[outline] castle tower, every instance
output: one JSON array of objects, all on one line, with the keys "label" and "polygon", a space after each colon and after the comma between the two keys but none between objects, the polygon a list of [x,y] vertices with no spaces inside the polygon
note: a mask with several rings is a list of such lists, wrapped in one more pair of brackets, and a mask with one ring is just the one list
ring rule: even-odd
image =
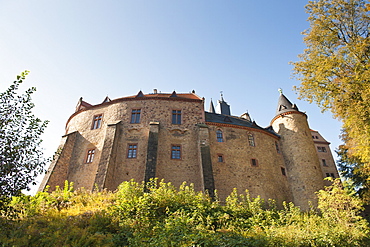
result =
[{"label": "castle tower", "polygon": [[324,184],[321,168],[317,154],[308,124],[306,114],[298,110],[297,106],[289,101],[281,92],[278,102],[278,109],[277,107],[276,115],[271,122],[271,124],[275,132],[281,136],[280,145],[281,143],[281,151],[285,161],[287,172],[288,181],[290,185],[293,197],[293,202],[303,210],[309,210],[309,200],[315,206],[317,203],[315,192],[323,188]]}]

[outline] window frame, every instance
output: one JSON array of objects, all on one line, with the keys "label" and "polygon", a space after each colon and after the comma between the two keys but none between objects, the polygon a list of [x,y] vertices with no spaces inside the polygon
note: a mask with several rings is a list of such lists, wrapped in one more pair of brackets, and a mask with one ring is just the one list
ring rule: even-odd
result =
[{"label": "window frame", "polygon": [[[217,162],[222,163],[224,163],[225,162],[224,155],[222,154],[217,154]],[[220,159],[221,157],[221,161]]]},{"label": "window frame", "polygon": [[172,112],[171,116],[171,120],[172,124],[174,124],[178,125],[182,124],[183,120],[182,119],[182,113],[183,113],[181,109],[172,109],[171,114]]},{"label": "window frame", "polygon": [[283,176],[286,176],[286,168],[285,167],[281,167],[281,172]]},{"label": "window frame", "polygon": [[132,108],[131,110],[130,123],[133,124],[137,124],[141,123],[141,108]]},{"label": "window frame", "polygon": [[252,168],[253,167],[258,167],[259,165],[258,160],[255,158],[251,158],[250,163]]},{"label": "window frame", "polygon": [[95,148],[89,148],[91,149],[87,149],[84,161],[86,161],[83,163],[88,164],[89,164],[93,162],[94,161],[95,153],[96,155],[95,150]]},{"label": "window frame", "polygon": [[334,173],[326,173],[326,177],[329,177],[336,178]]},{"label": "window frame", "polygon": [[317,148],[318,152],[322,152],[326,153],[327,151],[326,147],[321,146],[317,146]]},{"label": "window frame", "polygon": [[322,163],[323,166],[328,167],[328,165],[326,161],[326,159],[321,159]]},{"label": "window frame", "polygon": [[[171,160],[182,160],[182,145],[178,144],[172,144],[171,147],[171,155],[170,153]],[[177,157],[178,155],[178,159]],[[175,152],[177,153],[174,153]]]},{"label": "window frame", "polygon": [[[128,143],[127,146],[127,153],[126,158],[129,159],[135,159],[137,158],[138,148],[138,144],[136,143]],[[130,146],[134,146],[135,147],[130,147]]]},{"label": "window frame", "polygon": [[254,134],[253,134],[250,132],[247,133],[247,137],[249,145],[249,146],[254,147],[256,146],[255,137],[254,139]]},{"label": "window frame", "polygon": [[275,142],[275,147],[278,154],[282,153],[281,152],[279,143],[276,141]]},{"label": "window frame", "polygon": [[220,129],[217,129],[216,132],[216,138],[217,142],[221,143],[224,142],[223,133],[224,132]]},{"label": "window frame", "polygon": [[93,116],[92,124],[91,126],[91,130],[100,129],[102,125],[103,115],[104,114],[97,114]]}]

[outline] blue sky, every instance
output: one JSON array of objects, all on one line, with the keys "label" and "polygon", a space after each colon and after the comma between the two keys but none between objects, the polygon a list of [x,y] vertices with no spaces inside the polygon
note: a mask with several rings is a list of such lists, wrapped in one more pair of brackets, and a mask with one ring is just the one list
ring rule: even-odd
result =
[{"label": "blue sky", "polygon": [[330,113],[322,114],[318,107],[299,100],[292,88],[300,82],[292,78],[292,67],[289,62],[298,60],[297,56],[305,47],[301,32],[309,27],[304,7],[308,1],[300,0],[268,0],[264,1],[236,0],[221,1],[217,0],[149,0],[122,1],[114,0],[96,1],[46,0],[30,1],[13,0],[0,2],[0,92],[4,90],[22,70],[31,70],[23,88],[37,86],[37,91],[34,96],[35,114],[40,118],[50,120],[50,124],[43,137],[46,156],[51,156],[55,151],[63,134],[66,120],[73,113],[79,97],[92,104],[100,104],[107,95],[112,99],[136,94],[140,90],[148,94],[155,88],[162,92],[189,92],[194,89],[199,96],[206,98],[206,110],[211,99],[218,100],[222,90],[225,99],[231,106],[232,115],[240,115],[247,110],[256,123],[266,128],[275,114],[278,96],[278,88],[282,88],[285,95],[303,111],[307,112],[311,128],[319,131],[330,142],[333,150],[339,145],[340,123],[332,118]]}]

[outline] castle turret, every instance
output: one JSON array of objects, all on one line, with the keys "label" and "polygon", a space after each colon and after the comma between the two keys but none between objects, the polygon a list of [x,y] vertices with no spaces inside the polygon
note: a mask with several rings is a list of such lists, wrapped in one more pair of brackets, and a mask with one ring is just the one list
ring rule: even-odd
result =
[{"label": "castle turret", "polygon": [[293,202],[303,210],[309,210],[309,200],[315,206],[317,203],[315,192],[323,188],[324,186],[323,178],[321,169],[317,154],[311,135],[307,120],[307,115],[299,110],[297,106],[289,101],[281,92],[278,102],[278,105],[276,115],[271,122],[271,124],[275,132],[281,136],[280,145],[281,143],[281,151],[286,164],[288,181],[291,187],[293,198]]},{"label": "castle turret", "polygon": [[218,100],[218,103],[216,107],[216,113],[221,114],[227,115],[231,115],[230,106],[226,103],[228,102],[224,101],[222,91],[221,94],[221,98],[222,99]]},{"label": "castle turret", "polygon": [[211,113],[215,113],[216,112],[214,107],[212,99],[211,98],[209,112]]}]

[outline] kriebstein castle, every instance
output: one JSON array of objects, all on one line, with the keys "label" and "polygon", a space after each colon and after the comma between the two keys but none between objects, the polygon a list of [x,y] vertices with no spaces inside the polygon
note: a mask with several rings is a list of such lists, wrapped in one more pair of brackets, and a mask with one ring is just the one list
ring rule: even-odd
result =
[{"label": "kriebstein castle", "polygon": [[265,199],[275,199],[279,204],[283,201],[292,201],[306,211],[309,207],[308,201],[315,203],[315,192],[323,188],[326,182],[322,179],[327,176],[338,177],[338,173],[327,141],[317,132],[309,128],[306,114],[302,112],[281,93],[279,98],[276,114],[267,128],[260,127],[251,119],[248,113],[239,116],[231,116],[230,107],[221,96],[215,109],[212,102],[209,111],[205,111],[204,100],[194,93],[159,93],[155,89],[153,93],[144,94],[140,91],[137,95],[110,100],[107,96],[101,104],[92,105],[80,99],[75,111],[67,121],[66,130],[58,150],[58,154],[51,164],[40,187],[42,191],[48,184],[53,191],[56,186],[63,186],[65,180],[73,182],[75,188],[83,187],[91,190],[96,187],[115,190],[121,182],[133,179],[137,181],[146,181],[155,177],[178,186],[184,182],[193,183],[196,190],[207,191],[212,195],[216,189],[220,199],[224,200],[236,187],[240,193],[247,189],[252,197],[260,196]]}]

